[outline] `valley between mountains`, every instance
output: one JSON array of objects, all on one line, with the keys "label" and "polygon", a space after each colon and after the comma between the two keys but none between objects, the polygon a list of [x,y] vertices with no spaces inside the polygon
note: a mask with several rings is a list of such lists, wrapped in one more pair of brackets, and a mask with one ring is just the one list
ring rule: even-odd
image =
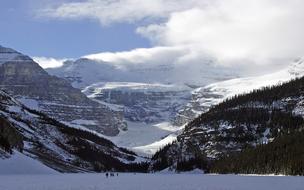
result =
[{"label": "valley between mountains", "polygon": [[[303,175],[303,169],[295,169],[304,166],[302,159],[304,153],[295,147],[303,145],[301,140],[303,136],[304,93],[303,88],[304,62],[301,58],[290,63],[287,67],[273,73],[251,77],[241,77],[231,71],[224,71],[207,64],[202,64],[201,68],[189,69],[179,65],[174,65],[165,62],[160,65],[145,65],[138,67],[131,64],[122,65],[117,63],[103,61],[96,55],[85,56],[79,59],[65,61],[61,67],[44,69],[33,59],[13,49],[0,46],[0,167],[8,166],[2,163],[10,161],[22,166],[24,171],[29,170],[40,173],[65,172],[98,172],[111,170],[125,172],[147,172],[167,170],[174,171],[184,171],[200,169],[206,172],[225,173],[246,173]],[[181,76],[182,71],[191,73],[190,78]],[[258,165],[249,167],[251,161]],[[7,168],[6,171],[15,170],[15,169]],[[205,62],[212,62],[206,58]],[[279,160],[274,157],[281,156]],[[271,161],[265,162],[269,157]],[[282,162],[286,158],[288,162]]]}]

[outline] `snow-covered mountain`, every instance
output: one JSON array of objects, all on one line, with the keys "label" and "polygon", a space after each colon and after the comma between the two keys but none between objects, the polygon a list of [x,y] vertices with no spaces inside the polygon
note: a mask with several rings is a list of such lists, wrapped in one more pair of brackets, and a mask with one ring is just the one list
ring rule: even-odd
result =
[{"label": "snow-covered mountain", "polygon": [[32,174],[36,174],[34,175],[41,174],[54,174],[58,173],[57,171],[45,165],[38,160],[35,159],[25,155],[17,151],[13,151],[13,152],[10,156],[8,153],[2,152],[2,159],[1,156],[1,152],[0,155],[0,166],[1,170],[0,171],[0,175],[13,175],[19,174],[17,175],[23,174],[27,174],[25,175]]},{"label": "snow-covered mountain", "polygon": [[[57,121],[40,112],[28,108],[15,99],[10,96],[6,93],[0,91],[0,144],[0,165],[3,165],[2,160],[5,159],[4,163],[11,163],[15,160],[24,160],[31,165],[39,167],[37,172],[41,171],[40,165],[37,160],[47,166],[61,172],[73,172],[90,171],[109,170],[113,168],[123,171],[130,170],[129,164],[142,160],[142,158],[136,156],[136,154],[116,146],[111,142],[101,137],[95,132],[82,127],[82,129],[72,128]],[[20,167],[28,168],[28,166],[22,166],[21,163],[17,163]],[[31,169],[34,173],[35,168]],[[44,171],[48,171],[45,167]],[[30,169],[27,173],[31,173]],[[15,153],[11,155],[14,151]]]},{"label": "snow-covered mountain", "polygon": [[304,59],[298,59],[293,62],[283,69],[277,72],[272,73],[260,76],[243,78],[238,78],[215,83],[202,87],[196,89],[192,91],[192,99],[184,108],[180,110],[175,119],[174,124],[177,125],[182,125],[188,122],[197,117],[201,114],[207,111],[210,107],[218,104],[224,100],[239,94],[247,93],[255,89],[260,89],[260,88],[274,85],[289,81],[292,79],[303,76],[304,74]]},{"label": "snow-covered mountain", "polygon": [[[15,152],[16,158],[30,157],[58,171],[73,172],[109,169],[114,166],[119,170],[129,170],[129,164],[143,159],[125,148],[147,155],[152,155],[161,148],[166,148],[154,156],[153,165],[158,163],[160,154],[170,156],[174,159],[185,159],[192,158],[199,150],[203,150],[204,156],[211,158],[229,150],[238,150],[247,145],[272,140],[267,136],[275,134],[269,129],[254,125],[243,130],[237,130],[233,123],[229,119],[218,121],[222,116],[220,111],[207,115],[206,123],[201,123],[200,115],[216,105],[230,97],[264,87],[281,83],[304,75],[304,61],[299,59],[281,71],[257,77],[237,78],[236,74],[228,70],[222,70],[204,60],[208,64],[197,64],[193,68],[188,66],[168,63],[145,65],[131,63],[125,64],[105,62],[93,56],[85,57],[75,61],[66,61],[62,67],[44,70],[29,57],[9,48],[0,47],[0,88],[6,92],[0,91],[0,121],[3,126],[0,135],[1,159],[13,158],[10,152]],[[302,114],[302,96],[298,98],[292,97],[284,97],[280,100],[278,108],[288,108],[287,103],[293,106],[292,114]],[[246,143],[238,143],[238,135],[248,135],[250,140],[246,139]],[[231,138],[237,138],[227,144],[224,134]],[[138,170],[146,165],[134,165]],[[270,111],[272,107],[268,105],[262,105]],[[177,140],[171,147],[165,145]],[[214,129],[214,121],[218,126]],[[245,126],[241,121],[239,126]]]},{"label": "snow-covered mountain", "polygon": [[[97,102],[107,106],[114,110],[122,112],[129,126],[129,130],[111,139],[119,145],[133,149],[133,150],[142,152],[152,154],[160,147],[173,140],[176,135],[183,125],[190,121],[209,109],[212,106],[217,104],[227,98],[237,94],[242,93],[265,86],[276,84],[283,81],[287,81],[299,75],[301,65],[295,63],[283,70],[278,72],[256,77],[241,78],[237,78],[237,74],[229,69],[214,65],[211,59],[201,60],[205,64],[197,63],[186,65],[167,62],[146,64],[139,61],[134,63],[106,62],[97,54],[84,57],[75,61],[67,61],[60,67],[47,69],[47,73],[69,80],[73,86],[78,88],[90,98]],[[139,132],[144,134],[145,138],[139,137]],[[153,150],[148,148],[153,146]],[[155,148],[156,143],[159,147]]]},{"label": "snow-covered mountain", "polygon": [[0,89],[4,90],[29,107],[41,111],[58,120],[70,124],[79,123],[88,128],[103,134],[113,136],[118,134],[120,129],[126,129],[126,124],[124,121],[121,113],[112,110],[105,106],[95,102],[86,97],[80,90],[72,87],[66,80],[50,75],[45,71],[35,62],[31,58],[20,53],[10,48],[0,47]]},{"label": "snow-covered mountain", "polygon": [[[296,171],[298,167],[296,164],[299,155],[303,155],[302,146],[303,142],[296,142],[296,138],[303,138],[304,114],[304,99],[303,88],[304,76],[279,85],[269,87],[255,90],[247,94],[242,94],[226,100],[214,106],[204,113],[187,124],[184,130],[171,145],[166,146],[153,157],[152,166],[157,170],[161,170],[170,166],[173,169],[186,170],[195,168],[210,169],[223,157],[229,158],[234,156],[233,162],[230,166],[233,170],[227,169],[227,164],[223,163],[217,166],[217,171],[226,172],[234,172],[241,171],[246,173],[255,172],[261,173],[274,172],[287,174],[291,171]],[[280,75],[281,82],[288,79],[284,77],[303,75],[302,70],[303,61],[296,62],[292,72],[281,72],[271,75],[279,77]],[[235,83],[235,81],[228,81],[223,84],[239,84],[226,89],[233,89],[233,87],[244,87],[242,90],[249,90],[243,86],[250,83]],[[242,153],[242,158],[251,164],[245,165],[241,168],[238,163],[242,164],[242,160],[240,160],[237,153]],[[260,166],[255,165],[257,161],[263,152],[264,160],[259,161]],[[273,79],[269,75],[255,79]],[[263,85],[270,84],[274,84],[279,81],[268,81]],[[255,80],[263,84],[263,80]],[[288,171],[286,167],[294,168]],[[272,159],[283,157],[283,159]],[[266,166],[269,169],[263,170]]]},{"label": "snow-covered mountain", "polygon": [[[88,97],[97,102],[119,112],[123,112],[124,118],[128,124],[128,131],[122,132],[115,137],[110,139],[119,145],[127,147],[137,151],[152,154],[160,147],[153,146],[157,144],[162,147],[162,142],[166,143],[167,141],[162,141],[162,139],[181,129],[171,124],[179,110],[183,108],[187,102],[191,101],[191,91],[198,87],[215,82],[233,78],[237,76],[233,71],[229,70],[219,69],[222,67],[213,65],[213,60],[209,59],[201,60],[205,64],[198,63],[194,63],[190,66],[186,64],[174,63],[165,59],[159,63],[149,63],[141,62],[140,59],[130,63],[110,62],[103,61],[99,54],[84,56],[84,57],[74,61],[66,61],[61,67],[45,69],[49,74],[66,79],[75,87],[81,89]],[[139,131],[144,137],[139,136]],[[146,147],[153,147],[150,149]]]}]

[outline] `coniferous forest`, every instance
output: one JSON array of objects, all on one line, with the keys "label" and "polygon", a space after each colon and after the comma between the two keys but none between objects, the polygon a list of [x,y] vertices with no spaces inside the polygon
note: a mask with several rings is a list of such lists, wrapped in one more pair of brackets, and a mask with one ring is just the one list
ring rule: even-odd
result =
[{"label": "coniferous forest", "polygon": [[272,142],[264,145],[262,144],[254,148],[249,148],[236,153],[232,153],[224,156],[213,162],[210,169],[210,173],[224,173],[222,174],[231,173],[254,174],[273,174],[296,175],[304,175],[304,132],[303,131],[299,132],[294,132],[290,134],[284,135],[279,137]]}]

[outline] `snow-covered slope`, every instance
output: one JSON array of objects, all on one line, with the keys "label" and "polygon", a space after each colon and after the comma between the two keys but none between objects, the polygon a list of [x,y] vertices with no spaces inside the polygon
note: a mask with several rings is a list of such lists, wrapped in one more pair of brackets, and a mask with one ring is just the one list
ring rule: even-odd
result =
[{"label": "snow-covered slope", "polygon": [[184,108],[179,111],[175,120],[175,125],[181,125],[186,123],[190,121],[198,116],[202,113],[207,111],[210,107],[215,105],[230,97],[240,94],[247,93],[255,89],[259,89],[263,87],[279,84],[304,75],[304,59],[299,59],[289,65],[284,69],[277,72],[255,77],[239,78],[224,81],[211,84],[204,87],[198,88],[192,91],[192,99]]},{"label": "snow-covered slope", "polygon": [[0,159],[0,175],[6,175],[11,174],[9,175],[16,174],[53,174],[58,173],[58,172],[50,168],[38,161],[30,157],[24,155],[17,151],[16,151],[9,157],[4,159]]}]

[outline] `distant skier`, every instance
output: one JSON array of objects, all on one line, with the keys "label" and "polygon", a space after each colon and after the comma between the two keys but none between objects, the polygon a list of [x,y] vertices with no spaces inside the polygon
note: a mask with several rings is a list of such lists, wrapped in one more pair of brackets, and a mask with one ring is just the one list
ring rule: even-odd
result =
[{"label": "distant skier", "polygon": [[107,172],[106,175],[107,179],[109,175]]},{"label": "distant skier", "polygon": [[118,173],[115,175],[118,176]]}]

